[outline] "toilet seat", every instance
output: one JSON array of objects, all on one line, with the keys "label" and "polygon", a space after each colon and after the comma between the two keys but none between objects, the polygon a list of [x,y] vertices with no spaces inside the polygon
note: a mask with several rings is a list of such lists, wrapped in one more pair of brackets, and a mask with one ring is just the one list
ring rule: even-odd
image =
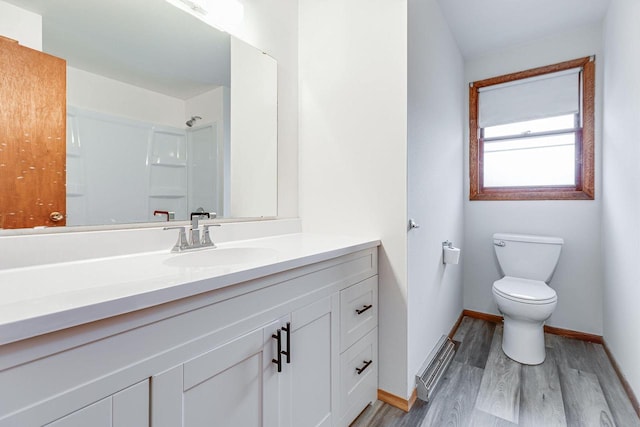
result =
[{"label": "toilet seat", "polygon": [[557,293],[543,281],[539,281],[506,276],[493,284],[493,289],[495,293],[504,298],[517,302],[527,304],[548,304],[557,302]]}]

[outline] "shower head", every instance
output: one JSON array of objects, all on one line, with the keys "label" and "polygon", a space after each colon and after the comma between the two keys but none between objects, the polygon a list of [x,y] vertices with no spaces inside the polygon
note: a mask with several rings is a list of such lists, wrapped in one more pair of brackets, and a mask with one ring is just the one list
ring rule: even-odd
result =
[{"label": "shower head", "polygon": [[192,127],[196,121],[196,120],[201,119],[203,119],[199,116],[192,116],[187,122],[186,120],[186,124],[188,127]]}]

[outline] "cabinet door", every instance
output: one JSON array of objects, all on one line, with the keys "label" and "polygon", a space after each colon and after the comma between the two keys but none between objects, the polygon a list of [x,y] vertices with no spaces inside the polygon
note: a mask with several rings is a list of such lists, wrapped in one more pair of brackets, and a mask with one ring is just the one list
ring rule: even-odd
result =
[{"label": "cabinet door", "polygon": [[281,325],[286,323],[287,319],[282,319],[234,340],[152,378],[152,425],[156,427],[243,426],[250,427],[254,426],[277,427],[286,425],[281,419],[281,396],[287,395],[288,380],[286,371],[277,372],[277,365],[271,362],[276,356],[276,341],[272,336]]},{"label": "cabinet door", "polygon": [[149,410],[150,406],[149,395],[149,380],[145,380],[118,393],[112,396],[112,408],[113,418],[112,427],[118,427],[149,426]]},{"label": "cabinet door", "polygon": [[146,380],[70,414],[46,425],[50,427],[130,427],[134,426],[138,427],[149,426],[149,381]]},{"label": "cabinet door", "polygon": [[339,305],[338,295],[323,299],[292,313],[291,360],[292,401],[291,405],[292,425],[297,427],[312,426],[332,426],[332,415],[337,404],[336,393],[332,393],[332,384],[337,384],[338,348],[338,341],[339,333],[336,315]]},{"label": "cabinet door", "polygon": [[49,427],[82,427],[86,426],[105,427],[111,427],[112,423],[111,419],[112,415],[111,410],[111,398],[106,398],[68,415],[47,425]]}]

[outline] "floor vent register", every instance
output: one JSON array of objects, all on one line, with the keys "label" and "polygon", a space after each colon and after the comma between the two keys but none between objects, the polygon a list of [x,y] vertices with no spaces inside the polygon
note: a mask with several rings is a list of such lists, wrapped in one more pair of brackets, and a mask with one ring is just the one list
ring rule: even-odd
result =
[{"label": "floor vent register", "polygon": [[455,346],[454,341],[443,335],[427,358],[416,376],[417,397],[428,403],[436,388],[438,383],[455,355]]}]

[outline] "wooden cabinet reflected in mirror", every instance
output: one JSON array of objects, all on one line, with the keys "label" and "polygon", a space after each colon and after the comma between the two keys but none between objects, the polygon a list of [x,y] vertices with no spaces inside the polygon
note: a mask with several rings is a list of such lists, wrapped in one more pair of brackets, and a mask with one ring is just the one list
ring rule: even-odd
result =
[{"label": "wooden cabinet reflected in mirror", "polygon": [[20,45],[16,41],[0,36],[0,201],[0,229],[29,228],[40,226],[64,226],[66,210],[65,184],[66,128],[66,64],[64,60]]}]

